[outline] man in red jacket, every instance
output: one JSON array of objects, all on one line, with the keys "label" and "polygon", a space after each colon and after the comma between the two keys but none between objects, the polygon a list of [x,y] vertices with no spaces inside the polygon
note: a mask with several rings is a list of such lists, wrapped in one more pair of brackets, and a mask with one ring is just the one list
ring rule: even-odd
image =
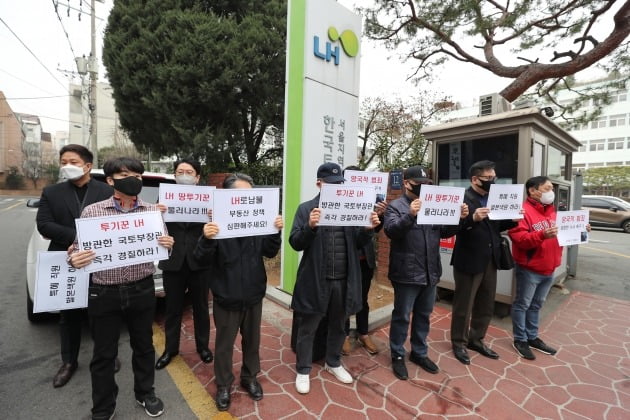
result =
[{"label": "man in red jacket", "polygon": [[513,244],[513,254],[515,262],[516,292],[511,310],[514,341],[513,345],[521,357],[533,361],[536,357],[530,349],[533,348],[546,354],[554,355],[557,351],[543,342],[538,335],[539,312],[553,283],[553,272],[561,263],[562,249],[557,241],[556,211],[553,205],[555,194],[550,179],[544,176],[539,176],[528,179],[525,185],[527,198],[523,205],[524,217],[519,224],[508,232]]}]

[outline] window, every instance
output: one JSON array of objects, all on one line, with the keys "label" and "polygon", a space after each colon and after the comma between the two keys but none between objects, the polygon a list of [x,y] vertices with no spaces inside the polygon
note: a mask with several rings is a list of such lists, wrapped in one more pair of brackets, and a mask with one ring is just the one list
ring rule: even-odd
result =
[{"label": "window", "polygon": [[624,148],[624,138],[611,138],[613,139],[608,139],[608,150],[619,150]]},{"label": "window", "polygon": [[555,147],[549,144],[548,151],[547,172],[547,176],[551,178],[558,179],[567,179],[565,171],[567,154]]},{"label": "window", "polygon": [[583,141],[582,140],[581,145],[578,150],[578,152],[586,152],[587,148],[587,141]]},{"label": "window", "polygon": [[605,150],[605,140],[603,139],[600,139],[596,140],[591,140],[589,150],[592,151],[600,151]]},{"label": "window", "polygon": [[625,91],[619,91],[612,93],[610,97],[611,103],[622,102],[627,100],[627,92]]},{"label": "window", "polygon": [[621,126],[625,126],[626,124],[626,115],[624,114],[620,114],[618,115],[614,115],[610,116],[609,125],[611,127]]},{"label": "window", "polygon": [[606,127],[606,117],[601,117],[597,119],[592,121],[591,124],[591,128],[593,129],[602,128]]},{"label": "window", "polygon": [[607,162],[607,166],[622,166],[623,164],[623,162]]}]

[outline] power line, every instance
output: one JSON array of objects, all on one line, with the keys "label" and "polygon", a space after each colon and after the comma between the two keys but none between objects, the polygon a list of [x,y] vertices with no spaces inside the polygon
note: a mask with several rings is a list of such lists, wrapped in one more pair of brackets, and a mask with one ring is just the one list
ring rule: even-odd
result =
[{"label": "power line", "polygon": [[41,91],[49,94],[52,95],[53,93],[39,86],[37,86],[33,84],[28,81],[23,79],[8,72],[7,71],[0,68],[0,72],[2,72],[24,83]]},{"label": "power line", "polygon": [[38,99],[42,99],[57,98],[68,97],[73,96],[68,94],[69,95],[60,95],[50,96],[30,97],[22,97],[4,98],[7,100],[25,100]]},{"label": "power line", "polygon": [[54,75],[44,64],[31,50],[21,39],[0,16],[0,22],[2,22],[7,28],[16,38],[24,47],[36,60],[51,76],[56,82],[60,84],[65,92],[67,89]]},{"label": "power line", "polygon": [[54,0],[51,0],[53,4],[54,9],[57,16],[60,24],[68,42],[69,47],[71,51],[73,59],[74,58],[78,57],[77,56],[72,46],[69,36],[63,23],[60,15],[59,14],[57,5]]}]

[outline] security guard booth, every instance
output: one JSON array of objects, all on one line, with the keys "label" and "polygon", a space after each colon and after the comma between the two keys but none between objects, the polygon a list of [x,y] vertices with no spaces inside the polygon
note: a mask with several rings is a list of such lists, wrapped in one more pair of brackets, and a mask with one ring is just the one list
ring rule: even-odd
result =
[{"label": "security guard booth", "polygon": [[[458,120],[434,126],[425,127],[422,131],[427,140],[432,141],[433,171],[433,179],[437,185],[465,187],[470,187],[469,168],[474,162],[487,159],[496,163],[497,183],[523,184],[532,176],[545,175],[551,179],[556,193],[555,204],[557,210],[570,210],[569,206],[572,201],[572,152],[577,151],[581,143],[543,114],[539,108],[531,107],[467,119]],[[450,263],[455,237],[442,241],[441,248],[441,258],[443,274],[439,287],[454,290],[454,284],[452,267]],[[496,301],[511,304],[514,291],[514,279],[513,270],[498,271]],[[563,252],[562,265],[555,270],[554,277],[557,281],[566,277],[566,252]]]}]

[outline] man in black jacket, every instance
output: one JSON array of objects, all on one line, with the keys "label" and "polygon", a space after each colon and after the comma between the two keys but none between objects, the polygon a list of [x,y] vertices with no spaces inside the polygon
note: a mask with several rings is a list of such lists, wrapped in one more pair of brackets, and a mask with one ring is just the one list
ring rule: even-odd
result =
[{"label": "man in black jacket", "polygon": [[468,205],[470,212],[457,235],[451,261],[453,268],[455,287],[451,328],[451,341],[454,355],[463,364],[470,364],[470,359],[466,348],[476,351],[488,358],[498,359],[499,355],[484,344],[483,340],[493,315],[500,247],[500,232],[517,225],[511,220],[489,220],[487,203],[489,188],[496,181],[495,163],[485,160],[474,163],[469,170],[471,186],[466,190],[464,202]]},{"label": "man in black jacket", "polygon": [[[90,204],[104,200],[112,196],[113,190],[109,185],[91,178],[90,173],[93,163],[93,154],[82,145],[70,144],[63,147],[60,151],[60,177],[66,181],[44,188],[42,193],[36,218],[37,228],[40,234],[50,240],[48,251],[67,251],[74,241],[76,236],[75,219],[80,217],[82,209]],[[53,387],[62,387],[69,381],[78,365],[78,356],[81,340],[82,320],[85,309],[74,309],[60,311],[60,334],[62,365],[53,380]]]},{"label": "man in black jacket", "polygon": [[[295,251],[303,251],[297,274],[297,279],[291,305],[297,316],[296,369],[296,390],[304,395],[310,391],[310,375],[314,338],[317,327],[324,316],[328,316],[325,369],[343,383],[353,383],[353,377],[341,366],[340,356],[345,337],[345,322],[349,315],[356,313],[362,308],[361,289],[361,276],[358,250],[369,242],[373,235],[373,229],[380,224],[377,213],[372,211],[371,224],[369,228],[349,226],[328,226],[318,227],[320,213],[319,195],[311,200],[303,203],[297,209],[289,239],[290,244]],[[339,165],[331,162],[320,165],[317,172],[317,185],[319,189],[323,183],[338,184],[345,182]]]},{"label": "man in black jacket", "polygon": [[[165,321],[165,350],[155,364],[155,369],[161,369],[168,365],[174,356],[179,353],[182,314],[187,289],[192,301],[195,339],[196,348],[201,360],[205,363],[210,363],[213,359],[213,355],[209,348],[210,322],[209,318],[208,301],[209,288],[208,283],[208,271],[209,263],[197,260],[193,255],[205,223],[166,222],[169,234],[175,239],[175,244],[169,259],[160,261],[159,267],[163,272],[164,285],[166,294],[165,299],[166,308]],[[183,159],[174,162],[174,170],[176,183],[186,185],[196,185],[200,178],[201,166],[199,162],[189,159]],[[167,210],[165,205],[157,205],[163,212]]]},{"label": "man in black jacket", "polygon": [[[459,227],[458,225],[451,226],[417,225],[417,215],[421,208],[422,202],[419,197],[422,184],[432,184],[425,170],[420,166],[412,166],[404,171],[404,195],[390,203],[385,213],[384,232],[391,239],[388,276],[394,288],[394,304],[390,328],[390,346],[393,371],[396,377],[402,380],[408,379],[408,373],[404,360],[405,351],[404,346],[407,336],[411,316],[411,352],[409,356],[410,361],[418,365],[429,373],[438,373],[438,367],[428,356],[427,338],[430,326],[430,317],[435,302],[436,290],[442,271],[439,249],[440,238],[446,238],[454,235]],[[468,207],[462,203],[460,218],[465,218],[468,214]]]},{"label": "man in black jacket", "polygon": [[[210,263],[212,272],[210,284],[213,295],[213,314],[216,330],[214,367],[217,390],[215,401],[219,410],[224,411],[228,409],[231,401],[230,389],[235,377],[232,372],[234,343],[239,329],[242,337],[242,365],[240,375],[240,384],[254,401],[263,399],[263,390],[256,377],[260,370],[260,358],[259,353],[262,310],[262,301],[265,295],[267,279],[263,257],[272,258],[278,253],[281,243],[280,232],[272,235],[214,239],[220,228],[214,221],[204,225],[203,234],[194,253],[197,258]],[[252,188],[253,180],[248,175],[237,173],[229,176],[224,180],[223,188]],[[283,228],[282,216],[277,216],[274,225],[279,230]]]}]

